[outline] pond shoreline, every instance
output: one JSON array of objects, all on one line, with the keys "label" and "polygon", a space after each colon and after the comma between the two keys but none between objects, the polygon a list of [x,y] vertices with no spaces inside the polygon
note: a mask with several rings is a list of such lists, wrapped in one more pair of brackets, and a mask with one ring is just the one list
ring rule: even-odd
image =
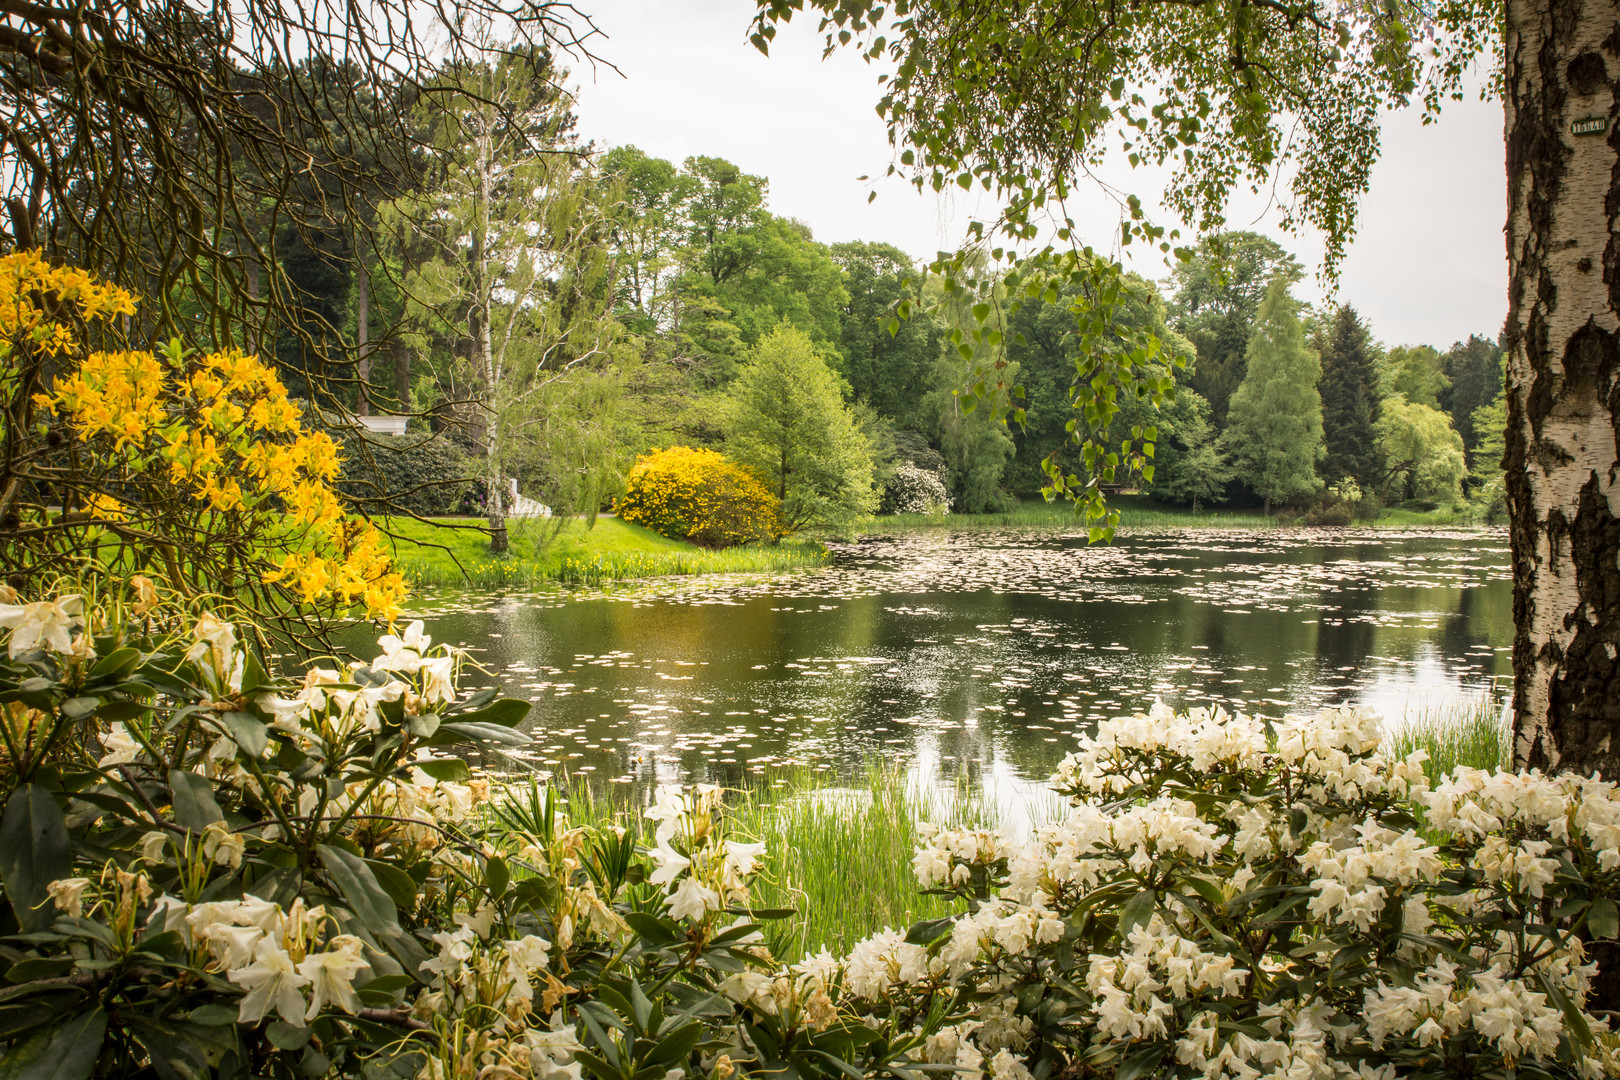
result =
[{"label": "pond shoreline", "polygon": [[[504,556],[489,553],[481,518],[386,519],[386,529],[394,538],[399,566],[417,586],[491,588],[554,585],[597,586],[637,580],[723,574],[796,572],[828,565],[831,545],[900,535],[1025,529],[1060,533],[1085,531],[1086,522],[1065,505],[1027,504],[1025,509],[1009,513],[942,515],[896,515],[868,518],[842,535],[808,535],[772,545],[748,545],[716,551],[663,537],[604,513],[589,526],[581,519],[509,523],[512,551]],[[1341,526],[1287,524],[1256,514],[1220,511],[1193,512],[1144,502],[1123,506],[1118,538],[1182,530],[1337,530],[1347,533],[1365,530],[1477,529],[1487,533],[1496,527],[1457,520],[1455,511],[1385,511],[1377,521]]]}]

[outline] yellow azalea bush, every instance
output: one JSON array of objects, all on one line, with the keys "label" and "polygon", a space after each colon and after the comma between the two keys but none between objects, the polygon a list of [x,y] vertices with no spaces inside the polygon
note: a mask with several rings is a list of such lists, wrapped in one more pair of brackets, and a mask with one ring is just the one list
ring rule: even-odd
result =
[{"label": "yellow azalea bush", "polygon": [[753,541],[775,539],[784,534],[780,503],[753,472],[729,461],[717,451],[680,446],[654,451],[637,459],[628,476],[626,493],[614,507],[620,519],[641,525],[670,538],[685,539],[709,548],[723,548]]},{"label": "yellow azalea bush", "polygon": [[114,317],[134,314],[136,298],[116,286],[97,282],[79,269],[53,267],[35,252],[0,257],[0,385],[24,420],[6,433],[10,441],[29,440],[37,445],[25,469],[0,486],[0,519],[17,531],[16,558],[34,570],[65,570],[83,554],[124,570],[156,570],[179,594],[215,594],[347,609],[360,604],[369,614],[393,616],[406,588],[377,529],[347,516],[333,487],[341,463],[337,447],[327,433],[309,430],[274,370],[237,348],[199,354],[173,341],[158,349],[91,348],[92,340],[111,338]]}]

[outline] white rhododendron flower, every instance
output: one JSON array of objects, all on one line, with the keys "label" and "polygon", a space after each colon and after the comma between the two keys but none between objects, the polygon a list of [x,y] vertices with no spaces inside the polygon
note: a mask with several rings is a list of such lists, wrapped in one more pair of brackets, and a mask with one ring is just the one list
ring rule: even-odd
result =
[{"label": "white rhododendron flower", "polygon": [[101,737],[102,748],[106,753],[97,761],[98,768],[105,769],[116,765],[132,763],[141,751],[141,744],[130,735],[124,723],[115,721]]},{"label": "white rhododendron flower", "polygon": [[286,1023],[301,1026],[306,1023],[305,1003],[301,988],[309,983],[309,978],[297,970],[288,952],[267,937],[256,945],[253,964],[227,973],[227,979],[248,991],[239,1003],[238,1022],[255,1025],[273,1010]]},{"label": "white rhododendron flower", "polygon": [[351,1014],[359,1011],[360,1003],[352,984],[357,972],[370,967],[361,954],[362,944],[358,939],[348,935],[339,935],[330,942],[327,950],[309,955],[297,965],[297,972],[307,979],[310,990],[310,1001],[304,1022],[312,1021],[329,1003]]},{"label": "white rhododendron flower", "polygon": [[51,600],[24,604],[0,604],[0,629],[10,629],[12,633],[8,648],[9,656],[13,658],[42,646],[60,654],[70,654],[74,647],[73,633],[83,624],[83,598],[75,593]]},{"label": "white rhododendron flower", "polygon": [[46,886],[47,895],[58,911],[70,918],[77,918],[83,915],[84,909],[83,894],[91,883],[88,879],[80,877],[72,877],[53,881]]},{"label": "white rhododendron flower", "polygon": [[424,633],[424,622],[417,620],[409,624],[402,635],[386,634],[379,638],[379,645],[383,650],[383,655],[372,661],[371,668],[380,671],[396,671],[406,674],[415,674],[423,664],[423,655],[431,644],[431,637]]}]

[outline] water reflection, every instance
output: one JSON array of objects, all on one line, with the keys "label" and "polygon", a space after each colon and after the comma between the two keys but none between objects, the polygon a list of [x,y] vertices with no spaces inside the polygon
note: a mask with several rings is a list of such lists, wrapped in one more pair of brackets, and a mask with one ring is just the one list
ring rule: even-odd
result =
[{"label": "water reflection", "polygon": [[534,702],[535,767],[615,783],[676,779],[736,783],[776,765],[851,771],[872,760],[906,763],[951,779],[1044,777],[1086,724],[1161,697],[1176,704],[1218,704],[1271,714],[1331,702],[1364,701],[1390,714],[1472,697],[1509,669],[1511,601],[1505,533],[1470,531],[1189,531],[1131,536],[1108,548],[1046,531],[1008,531],[875,538],[839,547],[833,567],[772,578],[667,579],[604,592],[430,593],[419,603],[435,639],[463,645],[513,692]]}]

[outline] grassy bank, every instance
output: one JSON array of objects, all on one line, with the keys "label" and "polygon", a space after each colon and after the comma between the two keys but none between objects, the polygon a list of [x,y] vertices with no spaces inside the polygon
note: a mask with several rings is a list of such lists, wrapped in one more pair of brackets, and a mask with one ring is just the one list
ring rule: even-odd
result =
[{"label": "grassy bank", "polygon": [[[1012,527],[1047,527],[1072,530],[1084,528],[1085,520],[1076,515],[1074,505],[1062,502],[1049,504],[1039,499],[1025,500],[1017,510],[994,514],[897,515],[868,518],[854,530],[864,534],[891,534],[945,529],[966,530]],[[1271,529],[1285,527],[1276,514],[1268,517],[1254,508],[1244,510],[1204,509],[1197,511],[1160,502],[1149,495],[1122,494],[1108,497],[1108,506],[1121,510],[1120,531],[1195,528]],[[1417,526],[1460,526],[1476,524],[1470,511],[1445,508],[1425,512],[1393,509],[1383,510],[1375,521],[1354,523],[1356,528],[1405,528]]]},{"label": "grassy bank", "polygon": [[592,528],[580,519],[509,522],[509,553],[492,555],[480,519],[440,519],[430,522],[399,518],[387,520],[386,529],[395,536],[395,553],[402,570],[418,585],[525,586],[549,583],[596,585],[616,580],[692,574],[777,571],[822,565],[828,556],[820,542],[790,541],[774,546],[750,546],[714,551],[665,537],[612,517],[600,516]]}]

